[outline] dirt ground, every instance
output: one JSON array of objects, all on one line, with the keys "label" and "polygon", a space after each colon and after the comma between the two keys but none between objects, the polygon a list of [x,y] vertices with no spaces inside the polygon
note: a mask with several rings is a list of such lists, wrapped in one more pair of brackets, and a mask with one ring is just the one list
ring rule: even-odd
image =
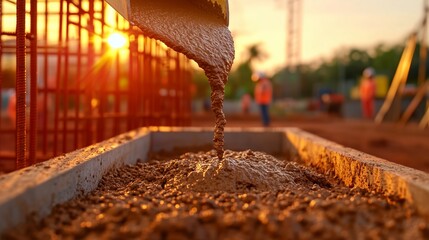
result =
[{"label": "dirt ground", "polygon": [[[376,124],[371,121],[353,119],[345,119],[323,115],[301,116],[276,117],[272,119],[271,127],[297,127],[316,135],[354,149],[400,164],[427,172],[429,172],[429,129],[420,129],[417,123],[410,123],[404,126],[394,123],[388,123]],[[260,127],[261,123],[258,115],[235,115],[233,116],[227,116],[227,123],[226,127]],[[212,114],[208,113],[193,116],[192,126],[213,126],[214,122],[214,118]]]}]

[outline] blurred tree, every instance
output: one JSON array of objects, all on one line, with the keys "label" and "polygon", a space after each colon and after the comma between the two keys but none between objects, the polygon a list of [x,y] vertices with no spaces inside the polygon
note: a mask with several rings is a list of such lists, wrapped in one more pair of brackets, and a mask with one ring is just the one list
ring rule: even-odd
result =
[{"label": "blurred tree", "polygon": [[383,44],[380,44],[375,47],[374,51],[374,55],[375,55],[372,62],[372,67],[377,70],[377,73],[386,75],[389,79],[392,79],[394,75],[399,62],[399,60],[402,54],[403,48],[404,47],[400,45],[396,45],[389,47]]},{"label": "blurred tree", "polygon": [[246,62],[239,64],[235,71],[232,71],[229,76],[229,80],[227,85],[226,87],[226,91],[225,98],[228,99],[236,99],[240,98],[243,94],[248,93],[252,95],[253,95],[253,84],[251,79],[252,73],[253,72],[251,66],[250,61],[246,61]]},{"label": "blurred tree", "polygon": [[[412,83],[417,85],[418,83],[418,76],[420,60],[420,51],[421,45],[419,44],[417,44],[413,58],[410,68],[410,72],[408,78],[407,83]],[[426,78],[428,78],[429,74],[429,61],[426,61]],[[429,49],[427,52],[427,55],[429,55]]]},{"label": "blurred tree", "polygon": [[[245,58],[243,62],[238,64],[236,68],[230,72],[228,82],[225,88],[225,99],[238,99],[246,93],[253,95],[253,83],[251,77],[253,72],[252,63],[255,61],[259,61],[265,58],[266,55],[259,44],[250,45],[245,53]],[[193,82],[196,87],[196,93],[194,98],[199,99],[206,99],[210,97],[210,88],[208,80],[203,71],[199,69],[195,69],[193,76]]]},{"label": "blurred tree", "polygon": [[272,78],[274,91],[273,92],[273,96],[276,100],[278,98],[291,97],[296,98],[302,96],[300,89],[302,84],[302,80],[300,83],[300,76],[297,71],[294,71],[289,68],[285,68],[280,71],[274,74]]},{"label": "blurred tree", "polygon": [[[390,45],[383,44],[379,44],[370,49],[352,48],[339,51],[330,59],[324,59],[298,66],[298,74],[284,68],[277,71],[273,76],[274,95],[276,98],[293,97],[315,97],[321,89],[328,89],[338,92],[344,81],[357,85],[365,68],[371,66],[376,70],[377,74],[383,74],[387,76],[389,80],[393,79],[397,67],[404,48],[403,44]],[[254,84],[250,78],[254,70],[251,63],[262,60],[266,57],[259,43],[248,46],[245,56],[244,61],[238,64],[235,70],[231,71],[228,84],[226,85],[225,94],[225,99],[238,99],[245,93],[253,94],[253,90]],[[194,82],[197,86],[197,97],[202,98],[210,95],[210,91],[207,79],[201,70],[194,75]],[[408,83],[416,83],[418,74],[419,50],[420,46],[417,45],[410,71]],[[427,63],[427,76],[429,76],[429,63]]]},{"label": "blurred tree", "polygon": [[345,66],[345,78],[348,79],[355,79],[361,76],[362,72],[366,67],[371,66],[371,63],[372,59],[367,50],[366,50],[354,48],[349,51]]},{"label": "blurred tree", "polygon": [[196,99],[203,100],[209,98],[210,98],[210,86],[208,80],[208,79],[204,73],[204,71],[200,69],[195,69],[192,78],[193,83],[195,86],[195,93],[193,97]]},{"label": "blurred tree", "polygon": [[[330,59],[323,59],[316,62],[301,65],[298,69],[300,76],[300,97],[315,97],[320,89],[329,89],[333,91],[338,91],[340,86],[342,86],[342,81],[350,81],[354,84],[358,84],[363,71],[366,67],[371,66],[376,70],[377,74],[385,74],[391,81],[395,73],[405,45],[398,45],[400,44],[389,46],[384,44],[380,44],[371,49],[365,49],[353,48],[339,51]],[[280,89],[286,89],[291,83],[287,76],[291,74],[286,69],[282,69],[273,75],[277,84],[282,85]],[[417,45],[409,75],[408,83],[415,83],[418,75],[419,45]],[[294,96],[284,91],[279,91],[280,97],[292,97]],[[427,63],[427,74],[429,74],[429,63]]]},{"label": "blurred tree", "polygon": [[251,79],[252,75],[254,71],[252,65],[253,61],[260,61],[265,59],[266,55],[262,48],[260,44],[253,44],[248,47],[245,53],[245,60],[237,66],[237,68],[230,73],[229,77],[229,81],[226,87],[226,91],[225,98],[228,99],[240,99],[243,95],[247,93],[253,96],[254,84]]}]

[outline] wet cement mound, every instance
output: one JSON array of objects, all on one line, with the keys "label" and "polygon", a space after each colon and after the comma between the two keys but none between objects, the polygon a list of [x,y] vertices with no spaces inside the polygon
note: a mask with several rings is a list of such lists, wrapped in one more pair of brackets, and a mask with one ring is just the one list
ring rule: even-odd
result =
[{"label": "wet cement mound", "polygon": [[295,186],[294,179],[306,178],[304,174],[292,163],[284,163],[264,153],[248,151],[242,152],[238,152],[226,151],[224,159],[220,161],[216,158],[212,157],[209,153],[196,155],[189,154],[187,157],[195,159],[195,161],[187,162],[188,168],[178,168],[173,177],[167,182],[166,187],[171,188],[176,188],[184,191],[188,190],[200,192],[211,192],[222,191],[231,192],[255,190],[262,191],[275,191],[283,189],[287,186]]},{"label": "wet cement mound", "polygon": [[428,222],[403,200],[390,198],[360,189],[346,187],[332,178],[321,175],[309,168],[293,162],[282,161],[263,153],[249,151],[239,152],[226,151],[224,161],[216,163],[217,155],[215,151],[182,154],[167,161],[163,156],[155,156],[148,162],[113,170],[104,176],[97,189],[89,194],[55,207],[51,215],[39,221],[33,220],[6,233],[0,239],[414,239],[429,239],[429,231]]}]

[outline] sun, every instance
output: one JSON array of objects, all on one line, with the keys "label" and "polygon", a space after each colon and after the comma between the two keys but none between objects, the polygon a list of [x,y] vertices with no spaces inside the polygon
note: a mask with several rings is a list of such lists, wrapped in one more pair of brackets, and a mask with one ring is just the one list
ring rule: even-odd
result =
[{"label": "sun", "polygon": [[108,43],[112,48],[117,49],[121,48],[125,46],[127,41],[125,36],[123,34],[115,32],[110,35],[107,40]]}]

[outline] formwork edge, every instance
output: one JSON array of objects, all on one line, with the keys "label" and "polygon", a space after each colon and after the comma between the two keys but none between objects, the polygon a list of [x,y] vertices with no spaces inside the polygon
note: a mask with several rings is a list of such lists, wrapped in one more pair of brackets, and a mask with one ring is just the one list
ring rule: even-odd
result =
[{"label": "formwork edge", "polygon": [[0,220],[0,234],[6,230],[25,222],[30,216],[38,219],[49,214],[53,207],[58,204],[65,202],[79,195],[87,193],[96,188],[103,175],[112,168],[127,164],[134,164],[139,160],[147,160],[142,158],[146,157],[150,146],[150,132],[141,128],[140,130],[132,131],[82,149],[77,150],[35,165],[4,175],[0,177]]},{"label": "formwork edge", "polygon": [[331,172],[345,183],[348,187],[357,187],[382,193],[391,196],[395,196],[406,200],[415,206],[418,211],[423,215],[429,217],[429,206],[427,202],[429,199],[429,174],[370,155],[338,144],[314,135],[297,128],[289,128],[284,131],[285,140],[284,138],[283,151],[287,152],[291,155],[324,172]]}]

